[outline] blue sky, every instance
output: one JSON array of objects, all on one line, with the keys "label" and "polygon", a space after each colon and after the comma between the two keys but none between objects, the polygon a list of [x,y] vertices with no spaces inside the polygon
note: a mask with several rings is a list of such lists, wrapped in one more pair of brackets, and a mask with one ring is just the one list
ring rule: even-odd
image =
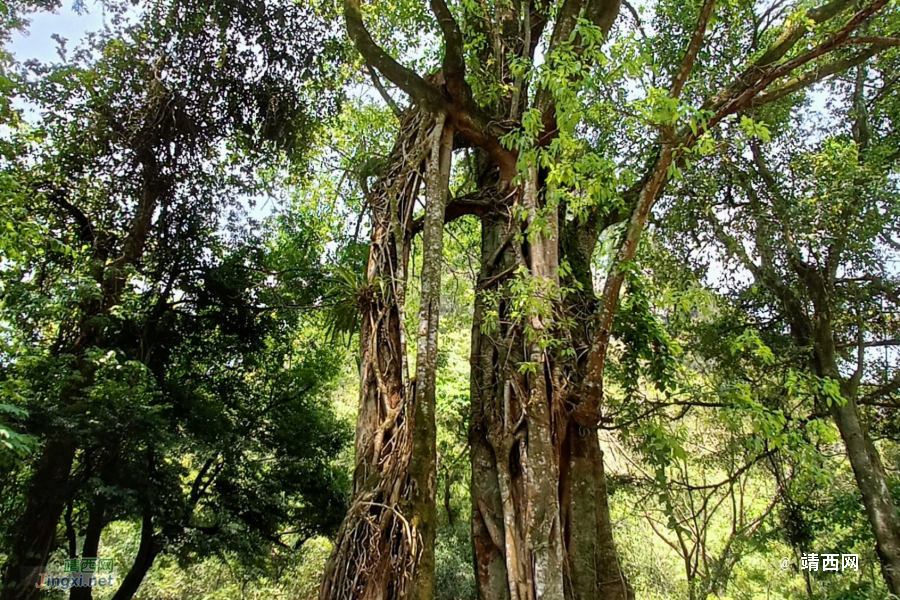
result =
[{"label": "blue sky", "polygon": [[86,31],[101,29],[104,18],[102,8],[92,2],[85,3],[87,10],[77,13],[71,9],[73,2],[64,2],[65,7],[54,13],[43,11],[32,14],[29,19],[30,24],[26,32],[15,32],[8,48],[21,61],[37,59],[43,62],[58,62],[57,51],[57,43],[50,37],[56,34],[68,40],[68,48],[73,48]]}]

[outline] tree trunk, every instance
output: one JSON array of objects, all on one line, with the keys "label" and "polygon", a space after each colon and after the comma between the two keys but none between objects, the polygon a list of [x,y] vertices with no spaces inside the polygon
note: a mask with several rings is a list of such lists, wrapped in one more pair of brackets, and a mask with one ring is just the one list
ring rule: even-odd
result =
[{"label": "tree trunk", "polygon": [[58,524],[69,497],[69,477],[76,453],[76,443],[70,436],[61,436],[48,441],[41,453],[41,457],[32,476],[26,496],[26,506],[15,531],[10,553],[4,568],[3,583],[0,600],[27,600],[37,597],[39,592],[34,585],[38,575],[44,570],[50,553],[54,548]]},{"label": "tree trunk", "polygon": [[138,551],[132,566],[111,600],[131,600],[136,593],[153,564],[160,551],[160,547],[154,533],[152,517],[149,507],[146,507],[142,521],[141,537]]},{"label": "tree trunk", "polygon": [[611,600],[625,600],[634,596],[621,570],[613,538],[603,460],[596,427],[584,428],[574,421],[569,421],[561,461],[564,470],[561,475],[563,523],[568,564],[570,571],[570,598],[580,600],[599,598]]},{"label": "tree trunk", "polygon": [[[527,443],[521,445],[520,460],[524,469],[526,518],[526,542],[533,564],[533,588],[535,600],[564,600],[563,574],[564,568],[559,496],[559,428],[565,413],[559,393],[563,384],[550,347],[544,347],[541,342],[553,338],[558,332],[552,328],[554,317],[540,309],[529,315],[530,323],[525,326],[530,368],[526,377],[527,388],[512,385],[519,394],[525,420]],[[542,212],[546,222],[540,234],[529,236],[528,256],[534,289],[544,297],[545,309],[554,309],[559,303],[559,236],[558,207],[541,206],[537,167],[533,165],[527,172],[522,188],[522,203],[526,209],[529,226]],[[518,379],[512,374],[511,383]]]},{"label": "tree trunk", "polygon": [[[831,320],[831,314],[821,294],[814,294],[818,311],[815,327],[815,359],[818,375],[840,382],[841,395],[846,402],[842,405],[832,402],[831,412],[847,450],[848,456],[876,542],[876,551],[881,563],[884,580],[892,594],[900,596],[900,518],[887,482],[887,477],[879,455],[860,416],[856,398],[858,385],[858,378],[845,379],[841,377],[837,362]],[[814,292],[825,287],[813,287]]]},{"label": "tree trunk", "polygon": [[440,294],[440,233],[435,230],[435,219],[443,223],[443,206],[438,202],[426,209],[428,270],[424,275],[429,281],[428,291],[423,289],[424,329],[420,324],[420,381],[408,378],[404,316],[406,273],[413,227],[413,212],[423,177],[429,177],[429,197],[438,198],[445,192],[449,175],[450,153],[443,120],[423,110],[411,109],[401,117],[401,132],[377,185],[366,195],[372,211],[372,235],[366,289],[360,293],[361,317],[361,386],[356,438],[356,461],[352,504],[339,531],[320,591],[321,600],[384,600],[407,597],[427,598],[433,587],[434,567],[433,550],[435,525],[434,390],[438,302],[426,302],[426,295]]},{"label": "tree trunk", "polygon": [[569,573],[569,598],[576,600],[626,600],[634,596],[621,570],[613,537],[605,473],[598,433],[601,409],[583,389],[587,352],[594,337],[593,317],[597,304],[590,265],[598,237],[596,231],[570,221],[560,231],[561,254],[572,274],[562,282],[570,290],[565,299],[565,312],[574,324],[566,333],[575,350],[575,358],[565,364],[566,379],[571,391],[563,401],[567,408],[565,433],[561,443],[560,495],[562,520]]},{"label": "tree trunk", "polygon": [[411,483],[410,502],[412,518],[411,526],[420,536],[421,550],[410,596],[414,600],[432,600],[434,595],[435,556],[434,551],[437,523],[436,504],[437,471],[435,406],[436,394],[436,374],[438,354],[438,333],[440,308],[444,218],[449,185],[453,138],[453,129],[445,128],[445,115],[438,115],[432,134],[431,153],[426,171],[426,199],[422,243],[421,292],[417,341],[416,383],[412,424],[412,446],[408,474]]},{"label": "tree trunk", "polygon": [[[605,478],[597,431],[599,408],[588,409],[577,393],[585,370],[584,361],[567,360],[525,342],[525,337],[509,314],[511,301],[504,285],[525,256],[512,238],[518,225],[506,212],[500,211],[482,217],[482,263],[473,322],[471,365],[471,436],[473,537],[479,598],[525,600],[564,594],[567,599],[587,600],[631,598],[631,592],[621,572],[613,542]],[[580,351],[588,347],[592,338],[590,319],[595,305],[589,264],[597,236],[573,226],[554,235],[552,231],[541,243],[528,246],[528,268],[551,299],[558,284],[557,269],[561,255],[567,260],[586,292],[569,294],[557,307],[566,310],[576,324],[571,331],[552,333],[567,336]],[[527,377],[517,371],[526,358],[523,348],[528,350],[527,361],[535,371]],[[536,316],[530,325],[537,331],[544,325]],[[538,198],[533,190],[523,192]],[[550,568],[561,576],[556,580]]]},{"label": "tree trunk", "polygon": [[520,409],[515,405],[502,367],[507,359],[514,365],[522,361],[522,356],[511,356],[520,346],[512,343],[513,331],[507,330],[504,321],[485,323],[487,314],[497,316],[505,314],[506,304],[499,295],[488,295],[488,292],[500,292],[504,277],[509,277],[517,261],[509,246],[512,221],[507,214],[487,214],[482,220],[482,259],[473,321],[471,363],[471,388],[472,414],[470,433],[472,469],[473,533],[478,594],[482,600],[525,600],[528,576],[523,553],[525,549],[521,475],[517,434]]},{"label": "tree trunk", "polygon": [[[98,558],[99,547],[102,533],[106,523],[105,518],[107,499],[101,490],[97,490],[93,501],[90,506],[85,538],[81,554],[81,558]],[[72,588],[70,594],[70,600],[92,600],[92,586],[82,586]]]},{"label": "tree trunk", "polygon": [[900,521],[894,501],[887,484],[887,478],[878,452],[873,445],[865,427],[861,422],[855,398],[845,396],[847,402],[844,406],[832,405],[831,411],[846,446],[849,460],[862,496],[865,508],[876,542],[876,551],[880,560],[885,581],[892,594],[900,596]]},{"label": "tree trunk", "polygon": [[[521,171],[519,162],[532,154],[509,149],[502,139],[529,105],[539,115],[543,131],[535,146],[550,146],[559,134],[554,97],[548,88],[536,89],[534,104],[530,100],[528,77],[513,76],[513,56],[532,60],[547,26],[553,24],[547,55],[574,40],[573,51],[579,57],[583,48],[574,27],[582,17],[607,34],[619,10],[619,0],[565,2],[555,12],[552,6],[537,1],[496,7],[489,18],[467,15],[462,29],[444,2],[431,3],[444,39],[443,75],[447,85],[435,85],[398,63],[376,43],[366,28],[359,0],[344,0],[344,13],[349,35],[366,62],[409,95],[414,105],[446,110],[462,145],[475,149],[476,177],[482,222],[482,263],[472,336],[471,373],[472,422],[470,426],[474,547],[479,597],[494,600],[561,600],[574,594],[564,535],[564,511],[586,508],[595,513],[597,541],[573,544],[571,552],[604,552],[612,549],[600,450],[575,447],[566,456],[578,458],[576,466],[559,464],[569,419],[566,403],[573,394],[566,363],[557,356],[558,335],[565,339],[568,322],[556,319],[560,304],[560,209],[554,197],[546,195],[537,164]],[[351,595],[331,591],[335,581],[350,580],[358,598],[394,596],[390,590],[373,595],[354,573],[364,571],[363,580],[381,576],[377,568],[353,557],[356,501],[342,531],[323,586],[322,600]],[[465,73],[464,30],[490,40],[474,52],[483,65],[492,65],[497,79],[511,92],[478,107]],[[586,566],[577,595],[593,598],[606,593],[606,571],[619,573],[615,552],[579,562]],[[363,398],[357,444],[358,466],[370,438],[380,441],[378,430],[385,417],[376,411],[380,403]],[[531,294],[513,294],[504,281],[514,274]],[[381,471],[373,480],[375,494],[356,488],[358,497],[377,495],[377,482],[394,477]],[[523,242],[520,216],[535,228]],[[602,376],[602,358],[592,380],[595,391]],[[373,558],[390,554],[370,542]],[[595,231],[597,222],[585,222],[577,226]],[[373,388],[363,369],[362,389]],[[560,494],[568,490],[568,506],[561,505]],[[640,222],[629,239],[636,240],[644,221]],[[589,443],[597,444],[595,421]],[[374,217],[375,229],[388,229]],[[363,348],[372,343],[363,332]],[[562,485],[561,472],[567,473],[568,483]],[[592,403],[599,405],[599,395],[592,394]],[[381,524],[378,514],[368,520]],[[398,558],[402,570],[410,566]],[[622,597],[616,590],[609,597]]]}]

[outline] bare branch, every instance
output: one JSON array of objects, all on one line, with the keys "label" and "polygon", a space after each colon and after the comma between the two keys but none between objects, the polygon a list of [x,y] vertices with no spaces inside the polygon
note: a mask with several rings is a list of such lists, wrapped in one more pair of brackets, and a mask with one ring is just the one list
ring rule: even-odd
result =
[{"label": "bare branch", "polygon": [[88,217],[77,207],[67,200],[63,191],[58,189],[54,189],[46,194],[47,199],[51,202],[64,209],[75,221],[78,226],[78,235],[82,242],[93,245],[95,241],[94,228]]},{"label": "bare branch", "polygon": [[874,388],[871,392],[859,398],[858,403],[862,405],[878,406],[884,404],[875,402],[878,399],[891,396],[900,391],[900,374],[897,374],[893,379],[881,385],[862,384],[867,388]]},{"label": "bare branch", "polygon": [[627,0],[623,0],[622,4],[630,13],[635,21],[637,27],[643,38],[647,39],[647,35],[643,28],[643,24],[639,14],[632,4]]},{"label": "bare branch", "polygon": [[[487,213],[494,205],[492,199],[483,194],[477,193],[455,198],[449,201],[446,207],[445,216],[445,223],[449,223],[465,215],[474,215],[480,217]],[[410,223],[409,234],[414,236],[420,232],[424,225],[424,217],[419,217]]]},{"label": "bare branch", "polygon": [[876,36],[858,36],[850,38],[845,42],[848,44],[870,44],[887,47],[890,46],[900,46],[900,38]]},{"label": "bare branch", "polygon": [[852,344],[844,344],[837,346],[838,349],[857,348],[872,348],[893,347],[900,346],[900,339],[887,339],[885,340],[880,340],[868,342],[858,341]]},{"label": "bare branch", "polygon": [[736,481],[747,471],[753,467],[763,459],[773,456],[778,452],[775,450],[767,450],[746,463],[725,479],[717,483],[701,485],[690,485],[674,479],[670,482],[686,489],[692,491],[708,490],[720,488]]}]

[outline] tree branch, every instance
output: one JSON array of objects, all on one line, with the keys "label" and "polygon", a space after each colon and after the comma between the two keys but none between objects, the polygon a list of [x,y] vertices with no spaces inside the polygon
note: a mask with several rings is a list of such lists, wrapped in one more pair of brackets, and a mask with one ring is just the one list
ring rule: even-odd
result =
[{"label": "tree branch", "polygon": [[650,177],[642,188],[629,220],[624,237],[620,243],[615,260],[609,269],[601,298],[601,308],[598,319],[597,332],[589,350],[585,380],[586,400],[588,407],[596,409],[600,404],[603,392],[602,385],[606,358],[619,296],[626,272],[625,267],[635,256],[639,240],[653,204],[664,186],[674,157],[672,142],[663,142],[662,151],[651,171]]},{"label": "tree branch", "polygon": [[78,226],[78,235],[82,242],[93,245],[95,241],[94,228],[87,216],[77,207],[72,204],[65,198],[65,194],[60,189],[55,189],[46,194],[47,199],[54,204],[64,209],[75,221]]},{"label": "tree branch", "polygon": [[564,0],[558,11],[555,25],[551,34],[551,38],[549,43],[548,54],[552,53],[558,47],[565,42],[569,40],[574,29],[582,7],[582,0]]},{"label": "tree branch", "polygon": [[858,348],[872,348],[893,347],[900,346],[900,339],[888,339],[886,340],[880,340],[868,342],[857,342],[850,344],[843,344],[836,346],[837,349]]},{"label": "tree branch", "polygon": [[[800,21],[796,26],[785,31],[769,48],[763,55],[747,68],[731,83],[704,103],[704,108],[715,110],[727,102],[728,98],[733,97],[752,85],[757,78],[764,72],[766,67],[781,59],[808,31],[807,22]],[[854,0],[833,0],[832,2],[807,12],[807,19],[816,24],[820,24],[836,16],[854,4]]]},{"label": "tree branch", "polygon": [[756,67],[761,76],[756,78],[756,82],[749,85],[742,91],[738,95],[722,99],[717,103],[718,109],[707,125],[707,130],[727,116],[744,108],[771,83],[787,75],[796,69],[832,51],[844,46],[851,33],[860,27],[867,19],[886,6],[889,0],[875,0],[860,10],[839,30],[830,36],[822,43],[808,51],[775,67]]},{"label": "tree branch", "polygon": [[863,324],[862,316],[857,312],[857,365],[855,370],[848,383],[852,391],[853,396],[856,396],[860,381],[861,381],[865,370],[865,350],[866,344],[864,340],[865,336],[865,331]]},{"label": "tree branch", "polygon": [[[445,223],[451,222],[465,215],[474,215],[480,217],[484,216],[494,205],[492,198],[485,198],[483,194],[477,193],[476,194],[466,195],[458,197],[449,201],[446,207],[445,214]],[[424,217],[420,217],[412,221],[409,230],[409,235],[414,236],[423,230],[424,222]]]},{"label": "tree branch", "polygon": [[900,38],[893,37],[871,36],[858,36],[847,39],[846,44],[870,44],[887,47],[892,46],[900,46]]},{"label": "tree branch", "polygon": [[462,34],[458,25],[447,5],[445,0],[431,0],[430,5],[444,36],[444,47],[443,72],[450,94],[455,99],[459,98],[463,104],[467,105],[471,96],[471,90],[465,80],[465,65],[463,53],[464,46]]},{"label": "tree branch", "polygon": [[622,4],[623,4],[630,13],[635,21],[637,27],[643,38],[646,40],[648,36],[647,35],[643,28],[643,24],[639,14],[632,4],[627,0],[623,0]]},{"label": "tree branch", "polygon": [[807,22],[811,21],[815,25],[821,24],[835,17],[842,12],[855,4],[855,0],[834,0],[828,4],[809,10],[806,15],[806,20],[800,19],[796,26],[784,32],[776,41],[754,64],[752,68],[759,68],[771,64],[784,57],[794,46],[798,41],[806,35],[808,31]]},{"label": "tree branch", "polygon": [[601,29],[605,37],[608,35],[619,13],[622,4],[621,0],[588,0],[584,10],[584,18]]},{"label": "tree branch", "polygon": [[364,24],[361,12],[359,0],[344,0],[344,15],[348,33],[351,39],[365,61],[380,72],[390,81],[404,91],[415,101],[424,105],[433,112],[441,110],[445,107],[446,102],[439,90],[426,81],[416,73],[400,64],[375,43]]},{"label": "tree branch", "polygon": [[778,86],[759,94],[749,103],[749,107],[755,107],[778,100],[790,94],[810,86],[831,76],[848,70],[863,63],[889,46],[874,46],[849,58],[839,59],[817,67],[812,70],[791,79]]},{"label": "tree branch", "polygon": [[[582,0],[565,0],[559,11],[556,24],[552,32],[549,46],[548,55],[552,55],[554,50],[571,39],[580,13],[583,5]],[[584,8],[584,18],[595,26],[599,27],[605,36],[609,33],[621,7],[621,0],[588,0]],[[545,131],[555,131],[554,99],[548,89],[539,89],[534,105],[541,112],[545,127]],[[550,137],[544,136],[543,143],[549,142]],[[582,49],[578,46],[577,54],[581,55]]]},{"label": "tree branch", "polygon": [[695,28],[686,52],[681,66],[673,81],[670,94],[672,98],[678,98],[691,72],[697,56],[702,46],[704,37],[710,20],[714,11],[716,0],[705,0],[704,4],[701,9],[697,24]]},{"label": "tree branch", "polygon": [[395,116],[399,119],[402,113],[400,108],[389,94],[379,78],[377,73],[373,67],[366,62],[366,68],[375,87],[383,99],[392,111]]}]

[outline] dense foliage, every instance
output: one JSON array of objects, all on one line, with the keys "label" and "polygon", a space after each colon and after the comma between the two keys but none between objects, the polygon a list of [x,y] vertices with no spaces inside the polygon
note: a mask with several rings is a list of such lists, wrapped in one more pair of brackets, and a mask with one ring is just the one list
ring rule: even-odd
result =
[{"label": "dense foliage", "polygon": [[[204,0],[0,2],[0,405],[0,599],[68,596],[72,599],[407,598],[451,600],[812,599],[891,598],[900,592],[900,320],[900,31],[900,6],[892,0],[824,2],[540,0],[345,2]],[[32,17],[61,9],[103,12],[103,28],[57,40],[56,59],[21,61],[14,52]],[[38,572],[61,573],[66,558],[115,558],[116,586],[36,591]],[[809,570],[809,553],[858,555],[858,569]]]}]

